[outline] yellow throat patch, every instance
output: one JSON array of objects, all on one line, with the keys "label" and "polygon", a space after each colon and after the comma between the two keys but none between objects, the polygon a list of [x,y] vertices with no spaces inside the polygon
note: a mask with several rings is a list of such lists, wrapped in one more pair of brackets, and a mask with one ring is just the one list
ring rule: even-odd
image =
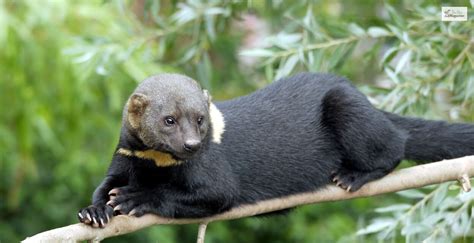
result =
[{"label": "yellow throat patch", "polygon": [[165,167],[178,165],[182,163],[184,161],[179,161],[173,158],[170,154],[154,150],[151,150],[137,151],[121,148],[119,148],[116,153],[122,155],[130,157],[135,157],[143,159],[152,160],[154,161],[156,166],[161,167]]}]

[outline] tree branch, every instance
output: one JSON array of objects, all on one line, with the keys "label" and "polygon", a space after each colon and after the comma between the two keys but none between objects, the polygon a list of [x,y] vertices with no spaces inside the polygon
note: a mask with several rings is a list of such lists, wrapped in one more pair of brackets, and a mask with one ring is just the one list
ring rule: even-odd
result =
[{"label": "tree branch", "polygon": [[[167,224],[184,224],[199,223],[206,226],[209,222],[242,218],[312,203],[342,200],[354,198],[365,197],[414,188],[455,180],[459,180],[463,182],[463,188],[470,189],[470,183],[466,182],[467,178],[474,176],[474,156],[468,156],[460,158],[416,166],[396,171],[386,176],[379,180],[368,183],[356,192],[350,193],[333,185],[330,185],[317,191],[298,194],[285,197],[272,199],[249,205],[243,205],[221,214],[206,218],[196,219],[176,219],[164,218],[154,215],[146,215],[139,218],[121,215],[117,216],[103,229],[91,227],[80,223],[59,228],[44,232],[27,238],[22,242],[59,241],[73,241],[88,240],[99,241],[105,238],[129,233],[152,225]],[[204,237],[204,229],[202,229],[202,237]]]}]

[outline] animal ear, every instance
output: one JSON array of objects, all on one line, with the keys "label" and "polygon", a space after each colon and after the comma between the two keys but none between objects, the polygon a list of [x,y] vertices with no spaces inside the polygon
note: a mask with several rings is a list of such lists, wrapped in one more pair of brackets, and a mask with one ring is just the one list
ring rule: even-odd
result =
[{"label": "animal ear", "polygon": [[146,95],[139,93],[135,93],[129,98],[128,105],[128,120],[130,124],[133,128],[138,128],[141,119],[149,103],[148,97]]},{"label": "animal ear", "polygon": [[211,95],[209,94],[208,90],[204,89],[203,92],[203,96],[204,94],[205,99],[207,99],[208,104],[210,104],[212,99]]}]

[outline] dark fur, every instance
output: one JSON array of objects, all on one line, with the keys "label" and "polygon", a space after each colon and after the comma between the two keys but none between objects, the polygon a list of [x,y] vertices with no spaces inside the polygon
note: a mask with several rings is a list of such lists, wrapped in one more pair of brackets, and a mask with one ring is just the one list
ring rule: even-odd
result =
[{"label": "dark fur", "polygon": [[[204,217],[219,213],[235,206],[302,192],[313,191],[331,183],[333,179],[344,188],[354,192],[367,182],[380,178],[391,171],[405,158],[423,161],[434,161],[474,154],[474,126],[467,124],[449,124],[445,122],[408,118],[380,111],[373,107],[362,93],[343,78],[326,74],[302,73],[273,83],[265,88],[246,96],[215,104],[224,115],[225,127],[221,145],[211,142],[211,128],[203,140],[201,148],[183,164],[171,167],[156,167],[151,161],[115,154],[106,178],[94,193],[92,206],[81,210],[81,222],[94,224],[84,217],[88,212],[102,226],[108,222],[107,216],[112,217],[112,207],[105,205],[109,198],[108,192],[114,188],[119,188],[110,205],[115,206],[120,205],[119,212],[126,214],[133,209],[136,216],[152,213],[167,217]],[[148,149],[136,135],[130,134],[129,129],[123,128],[118,148]]]}]

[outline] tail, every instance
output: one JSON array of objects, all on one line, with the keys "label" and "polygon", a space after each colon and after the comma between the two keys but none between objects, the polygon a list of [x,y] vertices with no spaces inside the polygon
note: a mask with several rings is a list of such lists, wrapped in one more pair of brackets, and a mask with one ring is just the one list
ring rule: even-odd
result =
[{"label": "tail", "polygon": [[445,159],[449,159],[461,157],[469,155],[474,155],[474,124],[450,123],[443,121],[434,121],[415,118],[403,117],[392,113],[384,112],[387,118],[393,122],[396,127],[408,133],[408,138],[405,147],[405,159],[423,162],[439,161]]}]

